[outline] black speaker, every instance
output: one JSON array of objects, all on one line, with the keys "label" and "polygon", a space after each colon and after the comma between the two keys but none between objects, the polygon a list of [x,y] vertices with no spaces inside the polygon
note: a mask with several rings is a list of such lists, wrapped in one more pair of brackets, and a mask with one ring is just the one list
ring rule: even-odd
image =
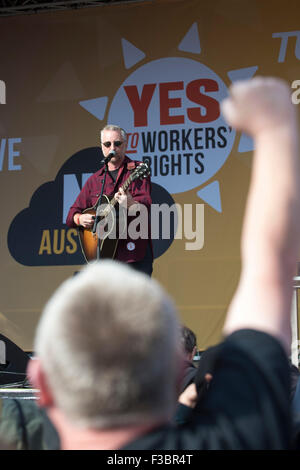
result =
[{"label": "black speaker", "polygon": [[26,380],[26,373],[27,365],[29,361],[29,356],[20,348],[14,343],[6,337],[0,334],[0,385],[10,384]]}]

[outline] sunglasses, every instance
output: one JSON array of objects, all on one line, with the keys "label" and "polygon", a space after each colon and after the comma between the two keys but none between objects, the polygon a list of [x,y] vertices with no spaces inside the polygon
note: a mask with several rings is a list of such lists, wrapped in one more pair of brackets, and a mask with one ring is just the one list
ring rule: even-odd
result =
[{"label": "sunglasses", "polygon": [[[102,145],[103,145],[107,148],[111,147],[112,143],[112,142],[108,142],[110,141],[102,143]],[[115,147],[119,147],[124,143],[121,141],[115,141],[114,143],[113,141]]]}]

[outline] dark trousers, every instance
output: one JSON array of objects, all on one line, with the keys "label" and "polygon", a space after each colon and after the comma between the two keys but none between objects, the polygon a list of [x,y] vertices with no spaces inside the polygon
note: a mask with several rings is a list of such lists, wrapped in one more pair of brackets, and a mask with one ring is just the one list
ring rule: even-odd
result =
[{"label": "dark trousers", "polygon": [[151,244],[148,244],[145,257],[141,260],[136,262],[130,263],[128,263],[128,265],[135,269],[148,275],[151,277],[153,270],[153,258],[152,251],[150,245]]},{"label": "dark trousers", "polygon": [[[129,266],[136,270],[144,273],[150,276],[151,277],[153,270],[153,258],[152,251],[150,245],[151,244],[148,244],[145,257],[141,260],[136,262],[128,263],[128,267]],[[79,273],[81,271],[75,271],[73,275],[75,275]]]}]

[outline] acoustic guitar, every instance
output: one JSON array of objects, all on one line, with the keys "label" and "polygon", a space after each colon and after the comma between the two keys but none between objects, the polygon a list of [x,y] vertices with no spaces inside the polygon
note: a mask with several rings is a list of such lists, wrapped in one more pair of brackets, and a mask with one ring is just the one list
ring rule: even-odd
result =
[{"label": "acoustic guitar", "polygon": [[[82,252],[87,263],[97,259],[97,248],[100,252],[100,259],[108,258],[114,260],[120,236],[126,228],[126,223],[124,223],[124,217],[128,217],[122,210],[116,211],[115,207],[118,203],[115,197],[110,198],[106,195],[103,195],[101,201],[99,199],[93,207],[85,209],[82,213],[91,215],[97,218],[96,230],[94,233],[92,228],[85,228],[81,226],[78,227],[78,235]],[[125,192],[133,180],[146,178],[150,173],[150,169],[146,163],[140,163],[135,169],[121,187]]]}]

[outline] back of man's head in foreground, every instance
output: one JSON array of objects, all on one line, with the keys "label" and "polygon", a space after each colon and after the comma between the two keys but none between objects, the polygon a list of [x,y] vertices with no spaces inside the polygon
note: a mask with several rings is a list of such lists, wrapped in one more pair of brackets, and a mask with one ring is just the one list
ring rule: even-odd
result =
[{"label": "back of man's head in foreground", "polygon": [[171,418],[176,398],[176,383],[178,378],[179,334],[180,330],[174,305],[157,282],[144,275],[116,262],[103,260],[88,265],[76,276],[64,282],[47,303],[38,326],[35,344],[35,351],[55,405],[73,424],[94,428],[110,428]]}]

